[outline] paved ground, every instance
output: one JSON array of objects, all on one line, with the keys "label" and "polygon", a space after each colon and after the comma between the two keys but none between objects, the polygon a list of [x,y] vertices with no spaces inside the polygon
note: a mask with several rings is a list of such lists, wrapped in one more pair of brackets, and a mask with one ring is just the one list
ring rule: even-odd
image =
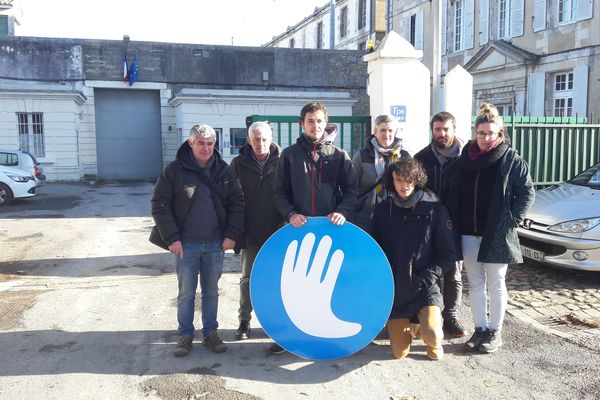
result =
[{"label": "paved ground", "polygon": [[[291,355],[271,356],[266,353],[269,340],[255,320],[252,340],[241,342],[233,341],[237,320],[239,257],[227,253],[225,272],[220,285],[221,296],[219,314],[222,335],[230,350],[221,356],[207,352],[198,342],[189,358],[175,359],[171,354],[174,344],[176,282],[171,257],[146,241],[152,222],[149,213],[150,184],[126,185],[46,184],[35,198],[19,201],[0,211],[0,358],[0,399],[30,398],[63,399],[148,398],[152,399],[349,398],[386,399],[492,398],[545,399],[582,398],[597,399],[600,392],[600,329],[591,327],[600,319],[600,274],[561,271],[530,265],[511,266],[508,280],[511,303],[504,330],[505,346],[493,356],[468,353],[460,340],[446,340],[446,359],[437,363],[426,360],[423,344],[417,340],[408,359],[399,361],[392,359],[385,341],[369,346],[351,357],[327,362],[310,362]],[[460,310],[466,322],[471,318],[467,306]]]}]

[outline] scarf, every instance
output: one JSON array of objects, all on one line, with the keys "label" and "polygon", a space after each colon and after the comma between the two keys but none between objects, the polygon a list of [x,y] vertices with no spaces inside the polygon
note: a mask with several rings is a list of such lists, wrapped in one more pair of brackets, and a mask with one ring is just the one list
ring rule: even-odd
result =
[{"label": "scarf", "polygon": [[401,140],[397,138],[395,139],[390,148],[384,148],[380,146],[376,138],[374,135],[370,141],[374,148],[374,155],[375,157],[374,166],[378,183],[374,189],[374,193],[373,204],[376,204],[386,199],[386,192],[383,188],[383,184],[381,183],[381,179],[385,171],[387,165],[396,161],[399,157],[402,149]]},{"label": "scarf", "polygon": [[400,198],[395,192],[389,194],[393,202],[397,207],[402,208],[414,208],[421,200],[424,194],[423,189],[415,188],[413,192],[408,198],[404,199]]},{"label": "scarf", "polygon": [[[479,150],[477,145],[474,141],[470,141],[465,147],[461,156],[461,162],[465,170],[474,171],[479,171],[484,169],[499,161],[509,149],[509,145],[503,141],[487,151],[483,152]],[[471,157],[472,148],[476,148],[475,152],[481,153],[477,158],[473,159]]]},{"label": "scarf", "polygon": [[471,161],[472,160],[476,160],[480,158],[484,155],[490,152],[494,149],[501,143],[502,143],[502,139],[501,137],[493,141],[491,146],[486,149],[482,150],[477,146],[476,140],[471,143],[471,145],[468,150],[468,155]]}]

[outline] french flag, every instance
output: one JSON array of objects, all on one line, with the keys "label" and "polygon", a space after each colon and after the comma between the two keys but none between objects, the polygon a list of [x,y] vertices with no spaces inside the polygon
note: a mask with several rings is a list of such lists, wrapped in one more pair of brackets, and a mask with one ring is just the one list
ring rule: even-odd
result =
[{"label": "french flag", "polygon": [[129,80],[128,67],[128,63],[127,56],[125,53],[123,60],[123,80],[124,82],[128,82]]}]

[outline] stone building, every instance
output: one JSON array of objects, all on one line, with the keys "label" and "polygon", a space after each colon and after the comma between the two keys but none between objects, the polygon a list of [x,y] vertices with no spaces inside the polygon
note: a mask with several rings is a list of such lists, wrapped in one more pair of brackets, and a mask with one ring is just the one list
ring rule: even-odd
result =
[{"label": "stone building", "polygon": [[[441,81],[447,72],[459,64],[472,74],[474,79],[474,106],[486,100],[494,102],[504,114],[560,116],[590,116],[597,118],[600,114],[600,0],[479,0],[440,0],[442,11],[441,55],[442,59]],[[438,1],[422,0],[387,0],[385,6],[386,29],[400,33],[419,50],[423,50],[423,62],[431,71],[433,63],[432,9]],[[357,0],[335,1],[336,29],[341,30],[341,10],[346,6],[348,35],[354,42],[338,41],[336,36],[335,48],[360,48],[366,37],[358,27],[361,16]],[[289,40],[300,32],[315,31],[314,23],[329,21],[329,5],[325,5],[313,14],[274,39],[267,46],[288,47]],[[312,48],[312,41],[294,40],[295,47]],[[371,0],[363,8],[373,10],[377,1]]]},{"label": "stone building", "polygon": [[[300,52],[287,49],[118,41],[0,36],[0,148],[21,148],[31,151],[43,165],[48,180],[76,180],[88,177],[106,179],[156,179],[163,165],[174,159],[176,150],[193,124],[204,121],[217,129],[218,147],[225,160],[231,160],[246,138],[246,117],[252,115],[295,116],[306,102],[317,100],[323,102],[333,116],[369,115],[366,91],[367,67],[359,51],[308,50]],[[126,55],[129,69],[135,61],[138,79],[131,84],[123,78],[127,73],[123,63]],[[283,135],[280,145],[287,146],[291,136]]]}]

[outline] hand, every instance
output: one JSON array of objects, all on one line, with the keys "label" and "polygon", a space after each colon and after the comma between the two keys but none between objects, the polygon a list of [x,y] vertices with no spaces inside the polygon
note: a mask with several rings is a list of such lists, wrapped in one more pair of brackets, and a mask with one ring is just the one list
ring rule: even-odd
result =
[{"label": "hand", "polygon": [[180,242],[179,240],[174,242],[168,246],[169,251],[174,254],[179,255],[180,258],[183,259],[184,255],[183,247],[181,241]]},{"label": "hand", "polygon": [[292,215],[289,219],[290,224],[296,228],[300,227],[306,223],[307,219],[307,217],[301,214],[297,213]]},{"label": "hand", "polygon": [[222,248],[224,252],[228,250],[230,250],[234,249],[236,243],[237,242],[233,240],[225,237],[222,243]]},{"label": "hand", "polygon": [[314,233],[308,233],[303,239],[296,259],[298,241],[294,240],[289,244],[284,261],[281,280],[281,293],[284,306],[292,322],[303,332],[316,337],[329,338],[341,338],[354,336],[363,328],[360,324],[341,320],[334,315],[331,306],[332,295],[341,267],[345,254],[339,249],[335,251],[331,257],[325,278],[321,283],[321,278],[332,244],[331,238],[327,235],[321,238],[309,271],[308,266],[315,241]]},{"label": "hand", "polygon": [[338,225],[343,225],[346,220],[346,219],[343,214],[342,214],[338,212],[331,212],[327,217],[333,224]]}]

